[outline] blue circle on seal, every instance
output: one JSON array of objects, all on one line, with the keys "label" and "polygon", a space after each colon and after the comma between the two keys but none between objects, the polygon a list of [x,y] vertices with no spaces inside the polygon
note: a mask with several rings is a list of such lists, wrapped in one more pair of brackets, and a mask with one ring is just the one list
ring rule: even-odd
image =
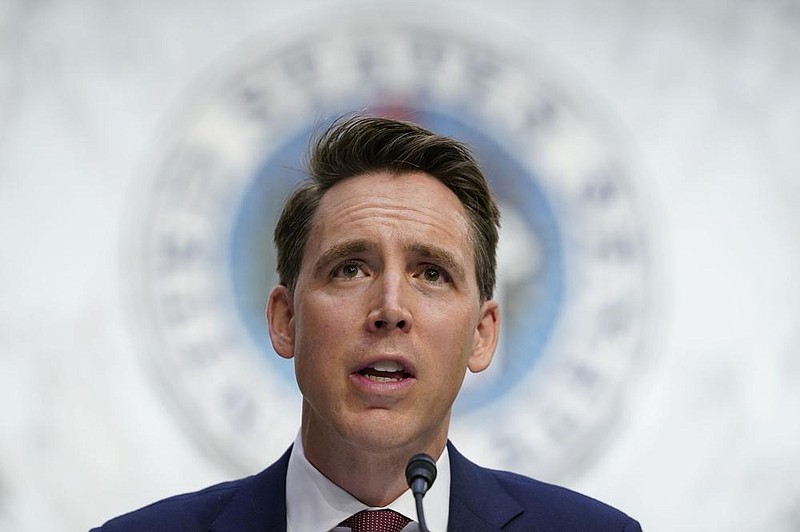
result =
[{"label": "blue circle on seal", "polygon": [[[484,385],[478,385],[462,392],[454,406],[455,413],[460,414],[497,401],[525,378],[542,355],[558,318],[565,290],[563,246],[558,223],[546,196],[537,183],[537,178],[526,169],[497,140],[478,130],[476,119],[467,123],[450,114],[419,107],[406,113],[416,122],[437,133],[454,137],[469,145],[479,160],[497,200],[505,210],[512,209],[525,224],[528,237],[536,239],[540,253],[535,274],[504,287],[501,308],[503,319],[503,356],[495,359],[492,366],[499,377]],[[241,319],[272,370],[288,381],[294,381],[293,365],[275,354],[271,346],[264,317],[264,310],[269,292],[277,282],[275,251],[272,244],[273,229],[286,198],[305,177],[301,162],[308,147],[308,139],[320,128],[311,125],[289,139],[263,162],[251,181],[236,212],[232,233],[229,265],[236,307]],[[498,274],[498,284],[506,281]],[[523,243],[511,242],[514,247]]]}]

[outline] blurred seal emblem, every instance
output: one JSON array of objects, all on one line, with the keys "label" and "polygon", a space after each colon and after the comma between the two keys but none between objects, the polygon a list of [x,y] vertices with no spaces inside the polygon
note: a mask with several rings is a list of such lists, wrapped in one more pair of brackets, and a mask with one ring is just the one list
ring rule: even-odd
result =
[{"label": "blurred seal emblem", "polygon": [[302,157],[312,132],[340,113],[357,110],[408,119],[470,143],[479,157],[503,208],[498,295],[503,311],[502,344],[489,372],[468,378],[455,407],[451,436],[465,451],[484,463],[555,480],[573,471],[607,440],[645,348],[642,340],[649,323],[651,289],[646,227],[639,214],[630,174],[608,130],[529,48],[469,31],[470,23],[441,25],[436,17],[418,17],[406,9],[395,16],[365,13],[309,29],[249,43],[235,61],[215,70],[184,102],[152,161],[151,179],[135,211],[135,324],[166,393],[182,420],[210,452],[238,469],[254,471],[290,443],[299,425],[300,402],[291,365],[272,352],[262,314],[268,292],[276,280],[270,234],[284,198],[302,177]]}]

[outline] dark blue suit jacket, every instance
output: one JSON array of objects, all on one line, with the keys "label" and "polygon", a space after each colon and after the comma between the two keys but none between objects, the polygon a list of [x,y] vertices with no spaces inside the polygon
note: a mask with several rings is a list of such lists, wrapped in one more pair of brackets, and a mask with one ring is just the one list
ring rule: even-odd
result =
[{"label": "dark blue suit jacket", "polygon": [[[486,469],[469,462],[448,442],[451,467],[451,487],[448,530],[462,532],[499,531],[556,532],[578,531],[583,532],[641,532],[638,522],[621,512],[595,500],[563,488],[544,483],[512,473]],[[112,520],[93,532],[278,532],[286,530],[285,482],[289,456],[288,450],[278,461],[257,475],[213,486],[199,492],[172,497]]]}]

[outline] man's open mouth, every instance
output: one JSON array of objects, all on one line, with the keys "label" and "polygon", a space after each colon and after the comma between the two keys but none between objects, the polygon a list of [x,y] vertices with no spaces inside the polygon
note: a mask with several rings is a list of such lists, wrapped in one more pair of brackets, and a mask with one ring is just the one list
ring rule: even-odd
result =
[{"label": "man's open mouth", "polygon": [[406,371],[404,367],[399,363],[395,361],[379,361],[362,369],[358,373],[375,382],[395,382],[403,379],[412,377],[413,375]]}]

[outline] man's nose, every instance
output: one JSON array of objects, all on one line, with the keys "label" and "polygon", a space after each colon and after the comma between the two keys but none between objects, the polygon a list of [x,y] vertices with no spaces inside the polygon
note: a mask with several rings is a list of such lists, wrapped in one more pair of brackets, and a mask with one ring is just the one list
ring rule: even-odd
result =
[{"label": "man's nose", "polygon": [[367,327],[370,332],[388,331],[398,329],[404,332],[408,332],[412,325],[412,317],[409,307],[409,296],[408,292],[410,288],[403,274],[384,274],[373,286],[374,293],[372,307],[367,318]]}]

